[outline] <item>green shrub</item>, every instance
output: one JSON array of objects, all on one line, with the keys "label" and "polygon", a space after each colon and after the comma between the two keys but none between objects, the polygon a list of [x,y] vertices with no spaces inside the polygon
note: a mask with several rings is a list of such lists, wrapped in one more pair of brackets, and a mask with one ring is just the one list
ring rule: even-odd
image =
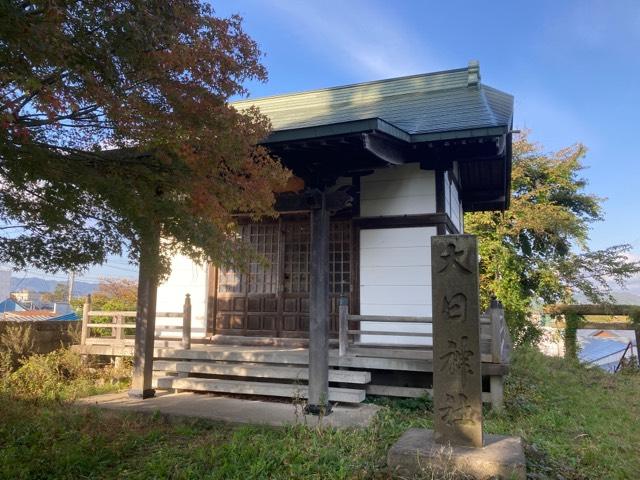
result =
[{"label": "green shrub", "polygon": [[0,335],[0,378],[5,377],[18,368],[20,364],[33,350],[35,343],[35,337],[31,325],[17,323],[13,325],[10,324],[6,326]]},{"label": "green shrub", "polygon": [[127,382],[130,369],[128,365],[117,367],[110,366],[99,368],[94,368],[86,364],[82,359],[80,355],[68,349],[60,349],[48,354],[41,354],[33,355],[23,361],[21,366],[6,378],[3,385],[4,392],[18,399],[36,401],[69,400],[83,396],[115,389],[122,386]]},{"label": "green shrub", "polygon": [[88,376],[79,356],[68,350],[58,350],[48,354],[40,354],[34,355],[23,361],[22,366],[10,375],[6,383],[6,387],[12,395],[24,399],[60,399],[66,396],[68,385],[72,382]]}]

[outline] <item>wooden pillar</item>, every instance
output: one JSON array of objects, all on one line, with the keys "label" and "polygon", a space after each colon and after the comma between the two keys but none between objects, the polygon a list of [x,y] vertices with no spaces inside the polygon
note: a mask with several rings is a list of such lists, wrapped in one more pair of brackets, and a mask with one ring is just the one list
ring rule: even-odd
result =
[{"label": "wooden pillar", "polygon": [[191,305],[190,294],[186,293],[185,300],[183,308],[183,315],[182,338],[182,349],[191,349]]},{"label": "wooden pillar", "polygon": [[309,334],[309,376],[307,413],[316,414],[326,414],[330,412],[330,405],[328,400],[329,388],[328,376],[329,364],[329,213],[326,203],[326,194],[322,192],[320,206],[311,210],[311,246]]},{"label": "wooden pillar", "polygon": [[476,237],[471,235],[446,235],[431,237],[431,251],[433,306],[433,342],[434,440],[445,445],[483,448],[482,417],[482,393],[478,261]]},{"label": "wooden pillar", "polygon": [[155,393],[152,386],[156,307],[157,291],[159,272],[159,260],[160,228],[154,228],[142,241],[139,265],[139,275],[135,341],[133,365],[133,376],[129,396],[143,398],[153,397]]}]

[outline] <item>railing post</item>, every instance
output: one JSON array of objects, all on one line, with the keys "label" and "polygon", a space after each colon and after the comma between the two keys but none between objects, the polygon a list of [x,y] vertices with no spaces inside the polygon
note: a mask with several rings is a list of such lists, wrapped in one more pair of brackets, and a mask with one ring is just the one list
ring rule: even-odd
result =
[{"label": "railing post", "polygon": [[182,349],[191,349],[191,305],[190,294],[186,293],[185,300],[183,310],[183,316],[182,339]]},{"label": "railing post", "polygon": [[[500,364],[503,360],[503,350],[506,340],[505,336],[506,328],[504,317],[504,311],[502,305],[497,299],[493,298],[491,302],[489,313],[491,322],[491,348],[492,362]],[[500,375],[490,376],[490,394],[492,409],[496,411],[502,410],[504,403],[504,378]]]},{"label": "railing post", "polygon": [[499,375],[490,376],[490,390],[491,406],[494,411],[501,411],[504,405],[504,381],[503,376]]},{"label": "railing post", "polygon": [[92,295],[88,294],[85,302],[83,305],[83,309],[81,331],[81,342],[80,340],[81,345],[86,345],[86,340],[88,336],[88,328],[87,326],[89,322],[89,313],[91,309],[91,296]]},{"label": "railing post", "polygon": [[[125,317],[121,315],[117,315],[114,319],[116,324],[115,333],[115,344],[125,346],[125,333],[124,329]],[[119,370],[123,367],[123,356],[115,356],[114,359],[114,367]]]},{"label": "railing post", "polygon": [[119,315],[115,317],[115,322],[117,325],[115,338],[119,341],[124,341],[125,338],[124,333],[124,320],[125,316]]},{"label": "railing post", "polygon": [[491,301],[489,313],[491,324],[491,345],[492,363],[501,363],[502,359],[502,308],[500,303],[494,297]]},{"label": "railing post", "polygon": [[346,355],[348,350],[348,317],[349,311],[348,298],[345,296],[341,296],[339,299],[339,356],[342,357]]}]

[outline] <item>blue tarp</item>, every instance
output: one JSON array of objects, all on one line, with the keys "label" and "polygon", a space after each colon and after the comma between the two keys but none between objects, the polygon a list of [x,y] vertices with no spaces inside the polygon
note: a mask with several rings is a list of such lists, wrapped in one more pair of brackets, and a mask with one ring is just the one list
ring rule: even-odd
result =
[{"label": "blue tarp", "polygon": [[629,342],[633,343],[633,353],[637,356],[637,349],[633,340],[634,333],[625,331],[607,330],[609,336],[605,338],[593,335],[600,330],[579,330],[578,335],[578,339],[580,347],[579,357],[582,362],[589,363],[608,371],[613,371],[618,364]]},{"label": "blue tarp", "polygon": [[21,305],[12,299],[8,298],[0,302],[0,313],[8,312],[21,311],[25,311],[25,308]]},{"label": "blue tarp", "polygon": [[70,321],[79,320],[79,318],[75,312],[72,312],[58,316],[54,317],[53,317],[49,320],[56,321]]}]

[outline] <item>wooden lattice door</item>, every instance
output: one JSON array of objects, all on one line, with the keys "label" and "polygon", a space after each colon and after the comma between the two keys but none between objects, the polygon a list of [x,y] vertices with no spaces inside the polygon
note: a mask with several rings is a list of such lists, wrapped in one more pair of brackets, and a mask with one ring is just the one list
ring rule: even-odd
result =
[{"label": "wooden lattice door", "polygon": [[277,336],[279,328],[278,301],[278,285],[279,251],[281,238],[277,224],[246,224],[240,229],[243,236],[267,262],[251,261],[247,273],[240,273],[232,271],[219,271],[216,313],[216,333],[231,335],[266,336]]},{"label": "wooden lattice door", "polygon": [[[310,272],[310,231],[308,219],[268,224],[252,224],[243,226],[241,234],[267,261],[267,265],[256,262],[252,263],[247,274],[219,271],[215,304],[216,333],[230,335],[291,337],[308,337]],[[330,245],[330,299],[331,307],[330,332],[335,335],[338,329],[337,297],[351,293],[351,223],[347,221],[331,222]]]}]

